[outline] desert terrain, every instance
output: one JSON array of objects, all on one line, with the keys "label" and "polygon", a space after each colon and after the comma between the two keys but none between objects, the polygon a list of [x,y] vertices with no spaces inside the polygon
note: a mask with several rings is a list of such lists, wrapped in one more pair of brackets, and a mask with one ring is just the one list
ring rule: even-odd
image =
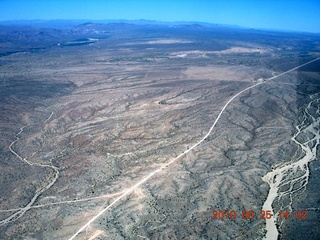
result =
[{"label": "desert terrain", "polygon": [[[11,26],[0,26],[0,171],[0,239],[265,239],[301,239],[301,235],[309,239],[320,238],[319,212],[320,196],[317,186],[319,182],[320,72],[320,36],[315,34],[271,32],[237,28],[203,27],[196,25],[161,26],[120,23],[103,24],[86,23],[63,29]],[[236,217],[228,215],[214,218],[214,210],[236,213]],[[269,219],[261,218],[261,211],[273,213]],[[255,217],[246,216],[248,211],[255,212]],[[288,212],[288,219],[278,212]],[[307,217],[300,216],[302,210],[306,211]]]}]

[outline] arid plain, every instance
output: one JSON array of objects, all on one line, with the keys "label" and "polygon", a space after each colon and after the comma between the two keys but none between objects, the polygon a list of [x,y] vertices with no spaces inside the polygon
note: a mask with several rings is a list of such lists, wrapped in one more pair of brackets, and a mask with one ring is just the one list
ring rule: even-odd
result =
[{"label": "arid plain", "polygon": [[[320,57],[320,35],[272,32],[216,26],[186,25],[139,25],[119,23],[109,24],[86,23],[69,29],[27,28],[1,26],[0,88],[0,158],[0,239],[261,239],[272,232],[272,227],[265,223],[274,221],[279,239],[297,239],[303,234],[312,239],[319,237],[319,193],[316,189],[319,169],[320,61],[314,60]],[[214,210],[232,211],[237,214],[236,219],[213,219]],[[262,210],[273,212],[273,219],[260,219]],[[304,209],[308,214],[306,219],[297,219],[295,212]],[[279,216],[279,211],[291,213],[289,219]],[[242,211],[255,212],[255,217],[246,216]],[[275,191],[274,198],[269,194],[270,188]]]}]

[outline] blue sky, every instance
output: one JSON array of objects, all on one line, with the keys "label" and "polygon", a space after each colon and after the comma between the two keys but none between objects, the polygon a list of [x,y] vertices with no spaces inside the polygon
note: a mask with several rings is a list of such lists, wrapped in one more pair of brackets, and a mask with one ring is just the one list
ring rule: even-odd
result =
[{"label": "blue sky", "polygon": [[56,19],[91,19],[95,20],[112,19],[126,19],[131,20],[142,19],[166,21],[194,21],[236,25],[253,28],[293,30],[298,31],[316,32],[320,33],[320,0],[192,0],[89,0],[0,0],[0,20],[7,20]]}]

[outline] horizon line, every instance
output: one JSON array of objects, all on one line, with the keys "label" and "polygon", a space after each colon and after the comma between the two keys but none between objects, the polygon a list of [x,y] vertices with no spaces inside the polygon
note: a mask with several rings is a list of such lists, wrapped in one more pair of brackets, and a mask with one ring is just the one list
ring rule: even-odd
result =
[{"label": "horizon line", "polygon": [[[78,22],[84,21],[83,23],[89,22],[110,21],[110,23],[115,22],[113,23],[130,22],[137,22],[141,21],[157,23],[169,24],[171,23],[175,24],[184,23],[192,23],[202,25],[200,24],[214,25],[221,26],[238,28],[254,30],[269,31],[277,32],[296,33],[297,33],[320,34],[320,32],[316,32],[299,30],[277,29],[271,28],[267,28],[251,27],[233,24],[229,24],[217,23],[201,21],[185,21],[181,20],[173,21],[164,21],[160,20],[142,19],[144,18],[138,19],[97,19],[81,18],[69,19],[58,18],[54,19],[18,19],[4,20],[0,20],[0,23],[11,22],[27,22],[40,21],[44,22],[57,21],[71,21],[69,22],[76,21],[80,21]],[[209,26],[205,26],[203,27],[207,27]],[[158,24],[153,24],[156,25]]]}]

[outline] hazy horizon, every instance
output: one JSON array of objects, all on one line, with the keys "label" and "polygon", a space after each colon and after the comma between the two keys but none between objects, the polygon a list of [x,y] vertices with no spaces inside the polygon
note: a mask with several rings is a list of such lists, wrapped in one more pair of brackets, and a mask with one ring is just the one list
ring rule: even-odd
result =
[{"label": "hazy horizon", "polygon": [[0,5],[1,12],[0,21],[39,20],[91,20],[95,21],[116,20],[144,20],[168,22],[202,22],[214,24],[230,25],[234,25],[247,28],[279,30],[320,33],[320,2],[315,0],[295,1],[291,0],[275,1],[276,0],[264,1],[260,0],[254,1],[245,0],[239,1],[235,0],[225,1],[211,1],[207,0],[199,1],[171,1],[165,0],[160,2],[151,0],[140,0],[136,1],[128,0],[117,1],[113,0],[106,1],[98,0],[89,1],[85,0],[73,0],[67,1],[57,0],[41,1],[31,0],[27,1],[17,0],[1,0]]}]

